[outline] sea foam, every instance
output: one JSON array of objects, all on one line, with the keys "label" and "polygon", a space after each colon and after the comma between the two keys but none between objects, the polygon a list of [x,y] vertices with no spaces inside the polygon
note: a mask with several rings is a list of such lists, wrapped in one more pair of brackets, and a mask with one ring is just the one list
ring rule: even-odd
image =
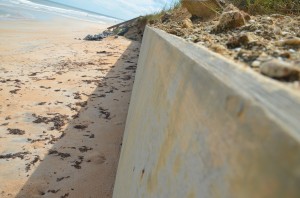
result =
[{"label": "sea foam", "polygon": [[[78,20],[88,21],[90,22],[102,24],[107,23],[116,23],[121,21],[115,18],[102,15],[96,13],[83,10],[56,3],[50,1],[42,0],[28,1],[30,0],[0,0],[1,9],[0,12],[0,18],[17,18],[13,16],[16,14],[15,9],[18,9],[18,15],[23,15],[19,13],[24,11],[24,19],[29,14],[25,11],[32,11],[46,13],[53,15],[53,14]],[[12,13],[1,13],[1,11],[10,12]],[[14,10],[10,10],[13,6]],[[18,19],[21,17],[17,17]]]}]

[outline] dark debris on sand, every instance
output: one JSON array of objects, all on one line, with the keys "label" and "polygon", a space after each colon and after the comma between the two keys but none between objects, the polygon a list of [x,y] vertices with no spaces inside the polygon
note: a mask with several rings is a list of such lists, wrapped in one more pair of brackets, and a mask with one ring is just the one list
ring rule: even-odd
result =
[{"label": "dark debris on sand", "polygon": [[85,102],[76,102],[75,105],[78,106],[83,107],[87,106],[87,101],[83,101]]},{"label": "dark debris on sand", "polygon": [[32,161],[26,164],[25,171],[27,172],[31,170],[31,166],[34,166],[38,161],[42,161],[41,160],[40,158],[37,154]]},{"label": "dark debris on sand", "polygon": [[25,156],[31,153],[28,152],[20,152],[12,154],[0,155],[0,159],[15,159],[17,158],[24,159]]},{"label": "dark debris on sand", "polygon": [[103,117],[105,119],[110,119],[110,117],[111,113],[107,111],[109,110],[107,109],[105,109],[101,107],[99,107],[100,115],[100,117]]},{"label": "dark debris on sand", "polygon": [[80,125],[75,125],[74,128],[77,129],[83,130],[87,128],[88,126],[89,125],[78,124]]},{"label": "dark debris on sand", "polygon": [[59,198],[67,198],[69,195],[69,193],[67,193],[63,195]]},{"label": "dark debris on sand", "polygon": [[49,154],[48,152],[49,155],[53,155],[61,157],[61,159],[67,158],[72,156],[68,153],[65,153],[59,152],[56,150],[49,150]]},{"label": "dark debris on sand", "polygon": [[9,128],[7,129],[9,132],[9,134],[14,135],[24,135],[25,133],[25,131],[23,130],[17,129],[13,129]]},{"label": "dark debris on sand", "polygon": [[66,115],[62,115],[58,114],[51,118],[52,117],[48,118],[50,117],[39,116],[35,114],[31,114],[37,119],[32,122],[35,123],[44,123],[46,124],[53,123],[54,126],[50,128],[52,129],[50,130],[58,130],[58,131],[62,129],[62,127],[66,124],[65,121],[68,120],[68,116]]},{"label": "dark debris on sand", "polygon": [[72,95],[74,95],[74,99],[78,99],[78,100],[82,99],[80,94],[81,93],[77,92]]},{"label": "dark debris on sand", "polygon": [[67,179],[71,177],[69,176],[65,177],[57,178],[56,181],[59,182],[65,179]]},{"label": "dark debris on sand", "polygon": [[84,158],[83,156],[78,156],[78,160],[75,160],[73,163],[75,164],[70,165],[76,168],[77,169],[81,169],[81,163],[83,162]]},{"label": "dark debris on sand", "polygon": [[10,93],[13,94],[18,94],[16,93],[22,89],[13,89],[15,90],[11,90]]},{"label": "dark debris on sand", "polygon": [[86,152],[91,151],[89,150],[93,150],[93,148],[85,147],[87,146],[83,146],[79,148],[79,151],[83,153]]}]

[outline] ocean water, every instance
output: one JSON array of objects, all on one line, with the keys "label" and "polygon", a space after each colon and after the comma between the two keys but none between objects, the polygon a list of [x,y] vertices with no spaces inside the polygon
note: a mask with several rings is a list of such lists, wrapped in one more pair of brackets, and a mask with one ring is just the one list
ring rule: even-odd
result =
[{"label": "ocean water", "polygon": [[110,23],[117,23],[123,20],[107,16],[96,13],[64,5],[46,0],[0,0],[0,21],[7,20],[45,20],[55,16],[65,17],[95,23],[101,24]]}]

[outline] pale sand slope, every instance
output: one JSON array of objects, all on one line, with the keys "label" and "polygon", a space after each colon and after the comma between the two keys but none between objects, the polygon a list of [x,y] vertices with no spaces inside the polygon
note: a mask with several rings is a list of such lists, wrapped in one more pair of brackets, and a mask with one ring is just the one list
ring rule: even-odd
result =
[{"label": "pale sand slope", "polygon": [[89,42],[73,38],[81,38],[90,33],[99,33],[102,26],[80,22],[76,23],[65,20],[48,23],[34,22],[0,22],[0,167],[0,197],[20,197],[24,198],[43,197],[65,197],[92,198],[111,197],[127,113],[140,44],[123,38],[108,38],[99,42]]}]

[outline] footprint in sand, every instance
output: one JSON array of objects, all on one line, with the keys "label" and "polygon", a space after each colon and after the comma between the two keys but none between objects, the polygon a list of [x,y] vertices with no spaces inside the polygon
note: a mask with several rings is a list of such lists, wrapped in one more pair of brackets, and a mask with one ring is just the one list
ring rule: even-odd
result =
[{"label": "footprint in sand", "polygon": [[106,162],[107,160],[105,156],[105,155],[97,153],[93,153],[89,154],[86,158],[86,162],[97,164],[102,164]]}]

